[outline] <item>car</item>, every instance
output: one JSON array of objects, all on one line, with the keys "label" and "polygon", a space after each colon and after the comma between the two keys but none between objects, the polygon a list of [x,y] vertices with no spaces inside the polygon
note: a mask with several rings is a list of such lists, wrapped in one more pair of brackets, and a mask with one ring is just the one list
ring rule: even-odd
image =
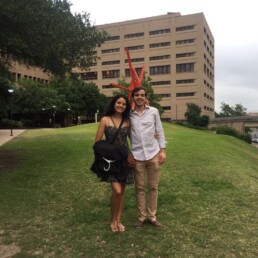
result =
[{"label": "car", "polygon": [[252,142],[254,143],[258,143],[258,138],[252,138]]}]

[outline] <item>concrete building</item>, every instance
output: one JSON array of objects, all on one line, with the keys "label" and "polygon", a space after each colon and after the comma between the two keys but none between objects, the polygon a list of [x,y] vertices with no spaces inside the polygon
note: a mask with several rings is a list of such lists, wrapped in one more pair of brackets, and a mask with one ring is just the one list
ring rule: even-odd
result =
[{"label": "concrete building", "polygon": [[162,98],[161,105],[165,111],[162,117],[165,120],[180,120],[185,119],[184,115],[187,109],[186,103],[194,103],[201,107],[203,115],[207,115],[212,118],[214,117],[214,93],[215,89],[214,80],[214,39],[203,13],[184,15],[177,13],[168,13],[164,15],[157,16],[102,25],[97,26],[98,29],[106,31],[109,35],[108,39],[101,47],[97,49],[97,54],[100,58],[94,67],[93,65],[89,71],[81,71],[75,68],[74,72],[79,73],[82,79],[88,82],[91,81],[95,83],[101,92],[108,96],[112,96],[112,92],[117,89],[110,86],[110,83],[118,83],[118,79],[125,78],[129,84],[130,78],[129,68],[126,55],[125,48],[129,49],[132,63],[138,73],[145,64],[145,70],[152,79],[151,83],[155,94],[159,94]]},{"label": "concrete building", "polygon": [[25,78],[35,81],[41,82],[47,84],[49,81],[49,74],[45,73],[41,68],[29,66],[26,66],[26,64],[17,62],[18,61],[13,61],[11,64],[11,72],[15,82],[16,82],[20,79]]}]

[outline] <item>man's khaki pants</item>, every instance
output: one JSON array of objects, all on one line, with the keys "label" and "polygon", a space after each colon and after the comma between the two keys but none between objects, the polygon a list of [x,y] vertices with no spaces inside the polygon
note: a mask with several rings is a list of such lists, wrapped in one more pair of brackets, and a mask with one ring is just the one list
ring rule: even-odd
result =
[{"label": "man's khaki pants", "polygon": [[[158,188],[160,172],[160,168],[158,160],[158,154],[151,159],[146,161],[140,161],[136,160],[135,175],[135,181],[136,199],[138,215],[138,220],[143,221],[147,219],[151,221],[155,221],[156,219],[157,206],[158,194]],[[147,201],[147,206],[146,208],[145,187],[145,171],[147,178],[147,190],[148,190],[147,194],[148,198]]]}]

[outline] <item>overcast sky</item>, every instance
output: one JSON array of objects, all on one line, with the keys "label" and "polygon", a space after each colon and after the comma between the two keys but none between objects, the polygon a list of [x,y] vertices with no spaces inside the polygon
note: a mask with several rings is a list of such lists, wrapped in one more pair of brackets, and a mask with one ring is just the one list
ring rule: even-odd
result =
[{"label": "overcast sky", "polygon": [[215,111],[220,112],[221,101],[233,106],[237,104],[241,104],[246,108],[248,112],[258,112],[258,9],[256,5],[258,1],[254,0],[226,0],[222,1],[210,0],[161,0],[157,1],[151,0],[133,0],[129,1],[117,0],[93,0],[89,1],[83,0],[69,0],[72,4],[71,10],[78,13],[85,12],[89,13],[92,24],[98,25],[166,14],[168,12],[179,12],[184,15],[203,12],[211,30],[215,41]]}]

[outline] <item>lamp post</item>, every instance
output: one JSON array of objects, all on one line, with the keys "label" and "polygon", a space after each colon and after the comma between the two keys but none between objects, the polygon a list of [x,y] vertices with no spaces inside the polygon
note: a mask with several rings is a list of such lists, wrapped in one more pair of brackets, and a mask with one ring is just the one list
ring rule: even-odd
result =
[{"label": "lamp post", "polygon": [[65,118],[65,125],[66,127],[68,123],[69,126],[69,114],[70,108],[67,108],[67,114]]},{"label": "lamp post", "polygon": [[11,95],[11,99],[10,110],[11,126],[10,130],[11,129],[10,137],[11,136],[13,136],[13,128],[12,113],[12,104],[13,100],[12,99],[12,95],[14,91],[14,89],[8,89],[8,91]]},{"label": "lamp post", "polygon": [[95,114],[95,123],[97,123],[97,118],[99,111],[98,109]]},{"label": "lamp post", "polygon": [[53,109],[54,107],[53,116],[53,124],[55,127],[55,111],[56,113],[55,108],[56,106],[54,104]]}]

